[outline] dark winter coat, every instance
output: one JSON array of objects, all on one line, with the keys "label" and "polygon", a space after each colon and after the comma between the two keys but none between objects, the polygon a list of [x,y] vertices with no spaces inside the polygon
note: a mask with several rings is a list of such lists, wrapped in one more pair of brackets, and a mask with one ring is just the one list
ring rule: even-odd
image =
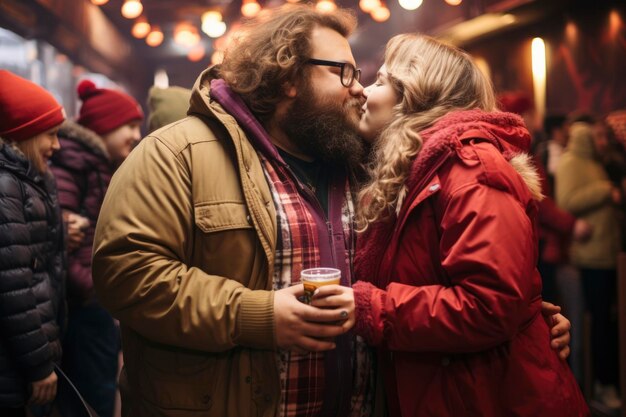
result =
[{"label": "dark winter coat", "polygon": [[62,125],[59,135],[61,150],[54,155],[51,161],[51,168],[56,178],[60,205],[62,209],[79,214],[88,218],[91,223],[85,232],[85,237],[80,247],[68,254],[69,269],[68,274],[68,297],[70,304],[83,305],[94,300],[93,282],[91,271],[91,262],[93,239],[96,223],[104,197],[112,176],[112,167],[103,140],[94,132],[73,122],[67,121]]},{"label": "dark winter coat", "polygon": [[61,358],[60,333],[65,314],[64,285],[65,267],[63,249],[63,229],[52,174],[40,174],[17,149],[0,139],[0,407],[19,407],[28,399],[28,383],[46,378],[53,371],[53,363]]},{"label": "dark winter coat", "polygon": [[449,113],[422,134],[424,145],[413,165],[407,184],[408,190],[397,219],[377,224],[360,238],[355,267],[357,278],[370,282],[358,282],[353,286],[357,310],[356,332],[378,347],[387,389],[390,417],[513,417],[540,416],[579,417],[588,415],[587,407],[570,370],[550,347],[549,329],[541,314],[541,279],[537,271],[537,201],[540,187],[527,155],[521,153],[528,148],[530,137],[520,118],[508,113],[476,111]]}]

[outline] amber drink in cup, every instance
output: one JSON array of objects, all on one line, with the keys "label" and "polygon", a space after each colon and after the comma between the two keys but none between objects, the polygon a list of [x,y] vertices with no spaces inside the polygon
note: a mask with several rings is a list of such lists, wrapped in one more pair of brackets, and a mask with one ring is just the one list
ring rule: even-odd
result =
[{"label": "amber drink in cup", "polygon": [[333,268],[312,268],[310,269],[306,269],[301,272],[301,281],[304,286],[304,290],[305,294],[303,300],[307,304],[311,304],[312,297],[317,288],[327,285],[340,285],[341,271]]}]

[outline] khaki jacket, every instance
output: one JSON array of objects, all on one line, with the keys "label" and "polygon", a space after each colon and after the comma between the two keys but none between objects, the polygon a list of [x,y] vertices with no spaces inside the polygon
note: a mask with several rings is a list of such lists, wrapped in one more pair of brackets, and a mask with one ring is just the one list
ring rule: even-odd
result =
[{"label": "khaki jacket", "polygon": [[573,264],[579,267],[588,268],[611,269],[615,268],[621,240],[617,212],[612,200],[611,194],[613,186],[601,164],[596,160],[591,127],[583,123],[574,123],[572,127],[567,150],[561,158],[555,177],[555,191],[557,204],[577,217],[585,220],[594,228],[591,238],[584,242],[573,242],[571,248],[571,259]]},{"label": "khaki jacket", "polygon": [[272,270],[276,240],[276,216],[270,192],[257,154],[234,119],[209,97],[209,74],[205,70],[194,86],[188,117],[156,131],[143,140],[114,175],[97,224],[94,246],[93,274],[98,300],[121,322],[127,385],[123,390],[124,416],[276,416],[280,397],[280,388],[275,352],[275,334],[273,313]]}]

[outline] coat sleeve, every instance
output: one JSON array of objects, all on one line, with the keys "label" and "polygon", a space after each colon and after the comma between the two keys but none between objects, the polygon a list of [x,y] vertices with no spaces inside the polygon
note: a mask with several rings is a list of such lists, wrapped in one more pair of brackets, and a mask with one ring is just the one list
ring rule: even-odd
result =
[{"label": "coat sleeve", "polygon": [[452,286],[437,285],[415,286],[392,282],[386,289],[379,289],[370,284],[358,283],[354,289],[357,308],[357,331],[375,345],[385,344],[389,349],[407,351],[473,352],[491,348],[512,339],[522,325],[539,313],[539,302],[536,308],[530,308],[533,289],[535,243],[532,223],[519,202],[508,193],[482,184],[472,184],[454,192],[444,206],[441,224],[442,233],[440,243],[441,263]]},{"label": "coat sleeve", "polygon": [[549,197],[545,197],[539,204],[539,209],[538,218],[541,227],[559,234],[561,236],[567,238],[571,235],[576,219],[572,214],[559,208],[556,204],[553,199]]},{"label": "coat sleeve", "polygon": [[34,261],[30,247],[30,231],[23,214],[24,203],[17,179],[7,176],[0,176],[0,336],[11,360],[17,365],[25,379],[30,382],[40,380],[49,375],[53,369],[50,349],[47,338],[43,331],[39,314],[37,310],[37,301],[31,287],[33,278],[32,265]]},{"label": "coat sleeve", "polygon": [[[93,294],[93,281],[91,271],[91,263],[92,241],[86,239],[79,248],[68,254],[68,278],[67,287],[69,291],[73,296],[77,296],[82,300],[90,300]],[[78,172],[74,172],[57,165],[52,165],[52,171],[55,177],[57,186],[58,198],[61,209],[74,213],[83,215],[82,199],[87,190],[81,190],[81,185],[85,181]]]},{"label": "coat sleeve", "polygon": [[65,210],[80,214],[82,208],[81,205],[81,194],[79,173],[70,171],[58,165],[52,165],[51,168],[53,174],[56,180],[57,192],[59,203],[62,209]]},{"label": "coat sleeve", "polygon": [[257,348],[271,348],[275,346],[272,291],[250,290],[237,281],[223,276],[210,275],[185,263],[186,254],[191,253],[194,243],[194,216],[191,189],[191,172],[182,157],[157,138],[149,137],[141,142],[115,174],[106,195],[96,228],[93,264],[93,277],[97,296],[103,305],[122,323],[150,340],[169,345],[212,352],[226,351],[239,345]]},{"label": "coat sleeve", "polygon": [[[539,158],[535,156],[535,166],[541,182],[541,189],[542,193],[545,197],[539,202],[538,220],[540,225],[543,229],[552,231],[568,239],[575,224],[576,219],[572,214],[558,207],[552,197],[552,193],[546,172]],[[544,149],[545,152],[545,144]]]}]

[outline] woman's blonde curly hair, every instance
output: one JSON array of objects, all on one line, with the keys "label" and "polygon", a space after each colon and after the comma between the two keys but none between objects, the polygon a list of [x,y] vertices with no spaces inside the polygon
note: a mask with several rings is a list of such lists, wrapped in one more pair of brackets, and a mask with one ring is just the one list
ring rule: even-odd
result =
[{"label": "woman's blonde curly hair", "polygon": [[394,216],[403,199],[405,183],[412,165],[420,150],[423,142],[420,132],[431,126],[441,117],[454,110],[481,109],[487,111],[496,110],[496,101],[491,83],[476,66],[470,56],[457,48],[421,34],[404,34],[393,37],[387,44],[384,60],[388,76],[400,99],[399,103],[394,107],[392,121],[381,133],[374,146],[372,162],[368,169],[370,178],[358,195],[359,205],[358,222],[360,231],[364,231],[374,222]]},{"label": "woman's blonde curly hair", "polygon": [[265,122],[273,115],[278,103],[285,98],[285,89],[289,84],[297,86],[307,80],[306,62],[311,57],[311,33],[315,27],[325,27],[336,31],[347,39],[356,27],[356,17],[345,9],[339,9],[331,14],[320,13],[311,5],[298,4],[282,6],[264,13],[244,25],[239,35],[235,37],[226,52],[220,68],[220,73],[234,91],[240,95],[255,115]]}]

